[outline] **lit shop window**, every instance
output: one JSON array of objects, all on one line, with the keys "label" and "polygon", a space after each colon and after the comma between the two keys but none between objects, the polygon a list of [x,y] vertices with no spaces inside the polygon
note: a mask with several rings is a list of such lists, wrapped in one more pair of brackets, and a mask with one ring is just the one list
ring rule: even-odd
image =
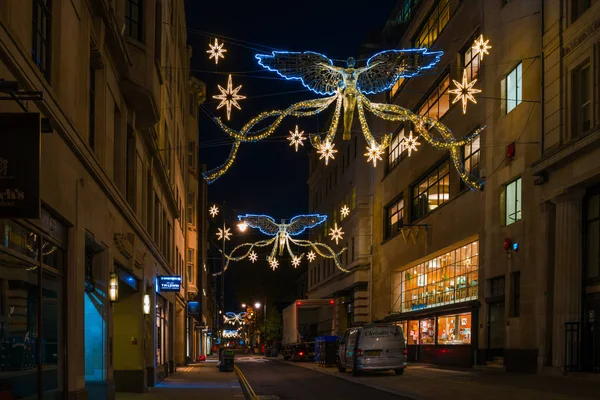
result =
[{"label": "lit shop window", "polygon": [[471,344],[471,313],[465,313],[463,314],[443,316],[437,318],[437,332],[438,344],[450,345],[455,344]]}]

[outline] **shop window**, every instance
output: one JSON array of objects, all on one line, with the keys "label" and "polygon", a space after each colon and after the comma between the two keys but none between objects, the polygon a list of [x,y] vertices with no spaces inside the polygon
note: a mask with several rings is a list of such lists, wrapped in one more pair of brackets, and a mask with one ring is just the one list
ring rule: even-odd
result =
[{"label": "shop window", "polygon": [[[600,280],[600,193],[595,192],[586,198],[584,206],[585,214],[584,230],[585,234],[584,261],[585,276],[587,280],[594,281]],[[596,191],[600,188],[599,186]]]},{"label": "shop window", "polygon": [[413,186],[412,192],[413,196],[413,208],[411,218],[414,221],[426,215],[444,203],[449,200],[450,191],[449,164],[447,159],[426,176]]},{"label": "shop window", "polygon": [[512,317],[519,317],[520,313],[520,272],[512,272],[511,275],[511,287],[510,315]]},{"label": "shop window", "polygon": [[32,56],[35,63],[48,82],[50,79],[51,45],[51,40],[52,0],[33,0],[33,31]]},{"label": "shop window", "polygon": [[574,70],[572,74],[572,113],[571,117],[572,135],[575,137],[587,132],[591,129],[591,113],[592,107],[591,98],[590,65],[587,64]]},{"label": "shop window", "polygon": [[478,295],[478,240],[458,248],[397,273],[400,277],[394,276],[394,298],[397,299],[394,311],[401,312],[413,311],[477,299]]},{"label": "shop window", "polygon": [[472,177],[476,178],[480,178],[480,136],[478,136],[473,140],[464,146],[464,165],[465,169]]},{"label": "shop window", "polygon": [[435,344],[435,318],[429,318],[425,319],[420,319],[420,344],[425,345],[429,344],[430,345]]},{"label": "shop window", "polygon": [[403,225],[404,211],[404,206],[403,198],[398,199],[386,207],[386,238],[390,238],[399,232]]},{"label": "shop window", "polygon": [[166,319],[166,303],[164,299],[158,296],[157,295],[156,302],[156,365],[159,366],[166,364],[167,360],[166,358],[167,354],[166,347],[168,342],[167,339],[167,335],[168,329]]},{"label": "shop window", "polygon": [[438,344],[447,345],[471,344],[471,313],[465,313],[463,314],[442,316],[437,318],[437,336]]},{"label": "shop window", "polygon": [[419,337],[419,321],[417,320],[412,320],[408,322],[407,330],[408,328],[407,340],[407,344],[411,345],[415,345],[420,344]]},{"label": "shop window", "polygon": [[570,1],[571,11],[571,22],[573,22],[579,18],[582,14],[590,8],[591,4],[591,0],[572,0]]},{"label": "shop window", "polygon": [[472,41],[470,41],[468,46],[463,54],[463,64],[464,68],[467,72],[467,79],[469,82],[477,78],[480,67],[480,55],[479,51],[475,50],[472,45]]},{"label": "shop window", "polygon": [[504,209],[505,219],[504,218],[505,225],[510,225],[522,219],[521,204],[522,206],[521,191],[521,178],[519,178],[505,186],[502,194],[505,205]]},{"label": "shop window", "polygon": [[504,113],[507,114],[519,105],[522,101],[522,63],[520,63],[501,81],[501,98],[505,100],[502,103],[504,109]]},{"label": "shop window", "polygon": [[126,31],[129,36],[143,43],[143,23],[142,4],[143,0],[125,0],[125,17]]},{"label": "shop window", "polygon": [[450,79],[449,74],[446,74],[439,83],[437,83],[432,92],[420,107],[418,111],[418,114],[438,120],[442,118],[450,108],[450,96],[449,89]]},{"label": "shop window", "polygon": [[422,27],[420,29],[415,40],[415,48],[431,48],[433,44],[440,34],[441,32],[448,22],[450,18],[450,13],[449,0],[439,0],[430,13]]}]

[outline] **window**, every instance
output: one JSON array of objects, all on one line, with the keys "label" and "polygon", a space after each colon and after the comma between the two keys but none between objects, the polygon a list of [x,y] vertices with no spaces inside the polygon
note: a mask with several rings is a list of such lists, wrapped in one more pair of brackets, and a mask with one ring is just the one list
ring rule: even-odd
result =
[{"label": "window", "polygon": [[386,209],[386,238],[389,238],[393,236],[398,232],[399,232],[403,225],[404,209],[404,203],[402,197],[389,205]]},{"label": "window", "polygon": [[510,308],[510,317],[519,317],[520,313],[520,272],[512,272],[511,275],[511,284],[510,291],[511,289]]},{"label": "window", "polygon": [[500,276],[502,277],[498,277],[490,279],[490,297],[494,298],[495,297],[504,297],[505,295],[505,276]]},{"label": "window", "polygon": [[585,212],[584,227],[585,238],[584,247],[584,262],[585,276],[588,280],[592,280],[596,281],[600,279],[600,195],[599,186],[591,195],[587,196],[584,205],[584,214]]},{"label": "window", "polygon": [[188,264],[187,267],[187,282],[192,282],[193,284],[193,264]]},{"label": "window", "polygon": [[355,135],[354,138],[354,158],[358,157],[357,156],[358,148],[358,135]]},{"label": "window", "polygon": [[155,27],[154,25],[155,33],[155,60],[157,61],[158,65],[162,65],[162,32],[163,28],[162,19],[162,5],[157,0],[155,10]]},{"label": "window", "polygon": [[420,29],[415,40],[415,48],[430,48],[450,19],[450,15],[449,0],[439,0],[437,4],[428,16],[426,21]]},{"label": "window", "polygon": [[522,63],[520,63],[502,80],[501,97],[506,100],[502,102],[506,114],[513,110],[515,108],[522,102]]},{"label": "window", "polygon": [[95,82],[96,76],[95,71],[90,65],[89,74],[89,91],[88,95],[89,99],[89,128],[88,143],[91,149],[95,150],[96,139],[95,134]]},{"label": "window", "polygon": [[418,110],[418,114],[430,117],[438,120],[442,118],[450,108],[450,96],[449,92],[450,78],[448,73],[443,78],[440,83],[436,85],[432,93],[428,97]]},{"label": "window", "polygon": [[356,208],[357,204],[357,190],[356,186],[353,186],[352,191],[352,197],[351,202],[352,200],[351,209],[352,210],[354,210]]},{"label": "window", "polygon": [[389,96],[390,94],[390,99],[393,99],[398,92],[400,88],[406,79],[402,77],[398,79],[390,89]]},{"label": "window", "polygon": [[465,313],[463,314],[453,315],[438,317],[437,320],[437,332],[438,344],[450,345],[471,344],[471,313]]},{"label": "window", "polygon": [[449,188],[450,184],[449,173],[449,161],[446,160],[414,186],[412,190],[413,196],[413,208],[411,218],[413,221],[419,219],[449,200]]},{"label": "window", "polygon": [[35,63],[47,80],[50,79],[51,45],[51,0],[33,0],[33,32],[32,36],[33,40],[32,47],[32,56]]},{"label": "window", "polygon": [[591,4],[591,0],[572,0],[570,1],[571,7],[571,22],[573,22],[579,18],[586,10],[590,8]]},{"label": "window", "polygon": [[479,178],[480,174],[480,138],[478,135],[473,141],[469,143],[464,146],[464,163],[465,169],[472,177]]},{"label": "window", "polygon": [[160,219],[160,213],[161,205],[158,196],[157,197],[155,193],[154,210],[154,224],[153,226],[154,240],[157,246],[159,245]]},{"label": "window", "polygon": [[510,225],[516,222],[521,220],[522,216],[521,209],[521,178],[519,178],[505,186],[504,194],[505,202],[505,225]]},{"label": "window", "polygon": [[189,113],[195,118],[196,118],[198,105],[197,106],[197,101],[198,97],[196,93],[190,93],[190,100],[189,102],[190,106]]},{"label": "window", "polygon": [[165,247],[165,254],[166,258],[169,263],[172,263],[172,237],[173,233],[172,226],[170,222],[167,222],[167,228],[165,238],[166,236],[165,242],[166,240]]},{"label": "window", "polygon": [[572,95],[572,99],[573,105],[572,110],[572,131],[574,137],[589,131],[591,128],[591,93],[590,72],[590,68],[589,64],[587,64],[574,70],[572,75],[573,79],[572,86],[573,86]]},{"label": "window", "polygon": [[399,272],[394,273],[392,277],[393,297],[394,301],[393,312],[407,312],[477,299],[478,295],[478,241],[476,240]]},{"label": "window", "polygon": [[125,5],[126,9],[125,11],[125,15],[126,31],[129,36],[143,43],[142,28],[143,23],[142,6],[142,0],[126,0]]},{"label": "window", "polygon": [[352,256],[351,257],[351,261],[354,261],[355,259],[355,237],[352,237],[351,242],[351,252]]},{"label": "window", "polygon": [[480,56],[479,52],[474,50],[471,44],[472,42],[471,40],[468,46],[463,55],[463,63],[464,67],[467,72],[467,77],[468,81],[471,81],[477,77],[479,71],[480,65]]},{"label": "window", "polygon": [[188,196],[187,217],[187,221],[189,225],[195,225],[195,197],[193,192],[188,192]]},{"label": "window", "polygon": [[388,150],[388,155],[387,166],[389,172],[404,158],[403,146],[404,128],[401,128],[396,134],[393,138]]},{"label": "window", "polygon": [[194,169],[195,167],[195,142],[193,141],[189,141],[188,144],[188,162],[189,168]]},{"label": "window", "polygon": [[417,8],[420,3],[420,0],[405,0],[405,1],[397,17],[398,21],[405,23],[410,21],[414,15]]}]

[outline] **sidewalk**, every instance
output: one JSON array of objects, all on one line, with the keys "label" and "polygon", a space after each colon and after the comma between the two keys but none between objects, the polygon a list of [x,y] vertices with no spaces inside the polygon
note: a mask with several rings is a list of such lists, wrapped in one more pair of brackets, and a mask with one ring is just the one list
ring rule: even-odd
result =
[{"label": "sidewalk", "polygon": [[418,400],[434,400],[446,398],[475,399],[485,395],[486,400],[557,400],[575,399],[579,400],[598,399],[600,391],[600,376],[559,376],[516,374],[504,372],[487,372],[472,370],[462,370],[442,369],[431,365],[415,364],[409,365],[403,376],[396,376],[391,372],[366,373],[354,378],[349,372],[341,373],[334,367],[321,367],[313,363],[301,362],[295,363],[278,359],[277,361],[335,376],[350,381]]},{"label": "sidewalk", "polygon": [[148,393],[124,393],[120,392],[116,394],[116,400],[165,400],[169,399],[184,400],[192,399],[196,400],[200,398],[204,400],[243,400],[244,396],[241,389],[235,372],[218,372],[216,365],[216,360],[209,360],[199,364],[192,364],[186,367],[178,367],[177,372],[159,383],[156,387],[150,388]]}]

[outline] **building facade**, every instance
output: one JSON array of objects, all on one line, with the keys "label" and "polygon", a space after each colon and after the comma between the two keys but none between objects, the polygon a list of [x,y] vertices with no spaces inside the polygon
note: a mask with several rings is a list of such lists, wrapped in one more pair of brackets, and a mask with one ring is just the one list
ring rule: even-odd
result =
[{"label": "building facade", "polygon": [[[202,294],[197,227],[204,224],[193,210],[205,190],[198,182],[197,160],[188,150],[197,143],[196,107],[202,98],[203,85],[189,78],[189,51],[186,40],[184,1],[120,0],[69,1],[31,0],[0,3],[0,78],[18,82],[22,91],[43,91],[43,100],[27,104],[29,113],[38,113],[49,120],[53,132],[41,135],[41,219],[29,220],[1,220],[3,238],[0,248],[2,274],[2,380],[0,390],[13,397],[114,398],[115,391],[144,391],[201,351],[201,334],[196,334],[188,315],[190,296]],[[0,104],[1,112],[23,112],[14,101]],[[33,346],[37,338],[43,346]]]}]

